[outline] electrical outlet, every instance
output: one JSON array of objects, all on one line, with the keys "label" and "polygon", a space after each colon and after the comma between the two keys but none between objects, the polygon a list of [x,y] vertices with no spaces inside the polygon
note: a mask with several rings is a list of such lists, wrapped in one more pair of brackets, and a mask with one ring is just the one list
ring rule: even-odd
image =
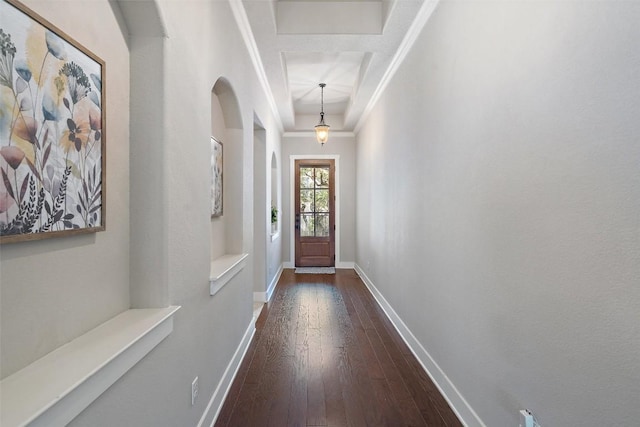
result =
[{"label": "electrical outlet", "polygon": [[191,405],[193,406],[198,395],[198,377],[196,376],[191,385]]},{"label": "electrical outlet", "polygon": [[524,410],[520,410],[520,427],[541,427],[533,415],[531,411],[527,409],[522,409]]}]

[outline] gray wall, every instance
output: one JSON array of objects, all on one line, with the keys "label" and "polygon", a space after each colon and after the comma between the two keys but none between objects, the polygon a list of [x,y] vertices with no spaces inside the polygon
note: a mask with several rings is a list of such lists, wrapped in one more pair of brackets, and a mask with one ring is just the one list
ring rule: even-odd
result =
[{"label": "gray wall", "polygon": [[355,259],[355,194],[356,190],[355,173],[355,141],[354,137],[334,136],[330,135],[329,140],[323,147],[317,143],[314,135],[309,134],[309,136],[288,136],[282,139],[282,216],[283,220],[282,243],[282,254],[284,262],[293,267],[295,260],[291,255],[291,238],[293,227],[291,216],[291,188],[292,184],[290,174],[291,155],[303,155],[313,159],[315,155],[340,155],[338,176],[340,189],[340,259],[335,259],[344,263],[353,263]]},{"label": "gray wall", "polygon": [[[140,363],[75,420],[75,425],[89,426],[138,425],[176,426],[197,424],[252,319],[253,273],[251,262],[215,296],[209,296],[210,261],[222,248],[231,253],[252,252],[253,214],[253,114],[259,115],[266,130],[267,144],[270,150],[279,145],[278,131],[227,2],[198,2],[198,7],[184,7],[183,2],[158,1],[158,8],[166,26],[166,37],[158,54],[165,78],[162,99],[149,99],[148,109],[159,103],[164,113],[163,134],[153,150],[164,160],[163,170],[165,203],[162,216],[147,218],[154,228],[166,232],[166,278],[169,303],[183,306],[176,316],[174,332]],[[226,79],[224,94],[218,96],[224,116],[225,164],[225,231],[215,227],[210,217],[209,183],[212,89],[221,78]],[[132,122],[141,127],[158,125],[153,115],[142,107],[132,112]],[[198,375],[200,395],[194,407],[190,405],[191,381]],[[153,69],[141,67],[132,76],[132,87],[139,85]],[[143,187],[152,187],[156,184],[141,173],[135,177]],[[152,275],[157,274],[152,264],[143,264],[140,268]],[[210,243],[216,235],[226,240],[224,246]],[[147,238],[133,231],[132,240],[140,241]],[[213,120],[213,131],[223,123]],[[142,13],[133,23],[147,19]],[[143,211],[134,211],[131,216],[143,215]],[[213,415],[212,411],[205,420],[208,425]],[[144,34],[131,39],[145,39]]]},{"label": "gray wall", "polygon": [[[253,250],[254,266],[254,300],[263,302],[270,285],[276,280],[276,276],[282,264],[281,236],[272,240],[271,211],[272,204],[280,210],[278,200],[282,200],[279,195],[282,191],[277,191],[272,196],[272,188],[280,188],[279,172],[281,168],[274,151],[267,152],[267,145],[264,137],[265,131],[257,128],[254,132],[254,179],[254,246]],[[272,169],[273,155],[276,159],[276,169]],[[280,220],[279,229],[283,226]]]},{"label": "gray wall", "polygon": [[[209,294],[210,261],[216,250],[252,252],[253,200],[253,116],[258,114],[266,130],[267,152],[281,150],[278,130],[227,2],[198,2],[197,7],[184,7],[184,3],[172,1],[111,3],[106,0],[88,1],[31,1],[27,3],[106,60],[108,75],[107,231],[94,235],[2,246],[2,373],[3,377],[128,308],[179,305],[183,307],[175,316],[173,333],[75,419],[73,426],[195,426],[202,416],[246,330],[251,327],[253,291],[251,263],[212,298]],[[225,197],[235,209],[233,218],[227,218],[226,225],[238,231],[222,245],[211,244],[216,234],[210,218],[209,181],[212,89],[219,78],[226,78],[238,102],[239,123],[226,123],[225,140],[237,145],[224,163],[234,178]],[[199,398],[191,407],[191,380],[199,375]],[[211,423],[212,411],[204,421]]]},{"label": "gray wall", "polygon": [[89,3],[57,1],[26,1],[25,3],[104,60],[106,64],[106,157],[108,161],[106,171],[106,231],[94,234],[2,245],[0,249],[1,317],[1,378],[6,377],[67,342],[123,311],[129,307],[129,54],[125,38],[120,31],[118,20],[108,3],[104,0]]},{"label": "gray wall", "polygon": [[[283,262],[282,247],[282,231],[283,227],[282,200],[282,172],[284,164],[280,154],[280,145],[278,145],[277,150],[267,151],[267,169],[266,173],[269,190],[269,195],[267,199],[269,201],[268,214],[268,227],[271,227],[271,202],[278,208],[279,212],[278,214],[279,218],[278,229],[281,236],[272,241],[270,235],[267,241],[267,278],[266,283],[267,289],[277,278],[277,274]],[[271,234],[269,230],[267,234]]]},{"label": "gray wall", "polygon": [[640,417],[640,323],[637,318],[640,306],[640,55],[640,2],[487,2],[447,1],[440,4],[357,137],[357,262],[486,425],[491,426],[518,426],[518,409],[532,408],[542,426],[632,426]]}]

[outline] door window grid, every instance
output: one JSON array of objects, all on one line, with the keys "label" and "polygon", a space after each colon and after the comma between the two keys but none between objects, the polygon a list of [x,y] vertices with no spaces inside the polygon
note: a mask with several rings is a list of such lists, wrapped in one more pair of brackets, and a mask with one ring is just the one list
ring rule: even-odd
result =
[{"label": "door window grid", "polygon": [[303,237],[328,237],[330,233],[329,208],[329,175],[330,171],[329,167],[300,167],[300,235]]}]

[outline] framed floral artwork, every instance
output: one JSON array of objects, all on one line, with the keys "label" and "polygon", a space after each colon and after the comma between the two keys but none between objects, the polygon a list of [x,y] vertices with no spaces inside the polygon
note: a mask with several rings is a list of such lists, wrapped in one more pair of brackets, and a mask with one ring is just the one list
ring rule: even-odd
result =
[{"label": "framed floral artwork", "polygon": [[99,58],[52,24],[16,0],[0,0],[0,244],[105,230],[105,183],[106,179],[105,144],[105,63]]},{"label": "framed floral artwork", "polygon": [[212,137],[211,138],[211,217],[218,217],[223,215],[223,146],[221,142]]}]

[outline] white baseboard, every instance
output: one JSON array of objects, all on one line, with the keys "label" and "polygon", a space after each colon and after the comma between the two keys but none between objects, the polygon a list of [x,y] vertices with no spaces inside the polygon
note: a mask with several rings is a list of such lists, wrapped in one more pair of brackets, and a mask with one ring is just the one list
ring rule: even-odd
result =
[{"label": "white baseboard", "polygon": [[266,294],[266,298],[265,302],[266,302],[270,301],[276,286],[283,272],[283,264],[281,264],[278,270],[268,288]]},{"label": "white baseboard", "polygon": [[283,268],[286,269],[294,269],[295,267],[295,262],[289,261],[285,262],[283,262]]},{"label": "white baseboard", "polygon": [[225,399],[233,382],[251,341],[255,333],[254,321],[251,321],[240,343],[226,369],[207,406],[197,426],[202,427],[213,409],[213,417],[210,426],[213,427],[223,405]]},{"label": "white baseboard", "polygon": [[255,302],[264,303],[269,302],[272,296],[276,286],[280,278],[283,271],[283,265],[281,264],[273,279],[269,285],[266,292],[253,292],[253,301]]},{"label": "white baseboard", "polygon": [[468,427],[486,427],[478,415],[460,393],[452,382],[414,335],[364,272],[358,264],[355,264],[356,271],[394,326],[397,331],[413,353],[450,406],[462,423]]}]

